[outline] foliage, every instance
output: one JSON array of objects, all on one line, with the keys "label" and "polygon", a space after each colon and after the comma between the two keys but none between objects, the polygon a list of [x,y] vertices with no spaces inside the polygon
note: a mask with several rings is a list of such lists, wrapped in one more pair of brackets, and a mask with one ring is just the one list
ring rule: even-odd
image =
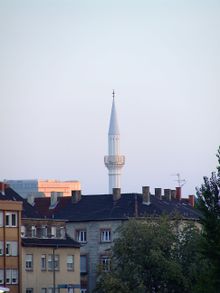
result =
[{"label": "foliage", "polygon": [[202,252],[206,258],[210,261],[209,274],[206,279],[207,283],[209,280],[209,285],[210,287],[209,292],[220,292],[220,192],[219,194],[220,186],[220,147],[217,154],[219,165],[217,168],[217,173],[213,172],[210,179],[204,176],[204,182],[201,187],[197,192],[198,198],[197,206],[200,211],[202,215],[201,220],[202,226],[203,224],[202,242],[201,244]]},{"label": "foliage", "polygon": [[119,237],[115,242],[112,251],[112,271],[109,273],[101,273],[95,292],[98,293],[130,293],[165,292],[174,293],[194,292],[194,285],[198,278],[201,267],[201,262],[199,253],[197,253],[197,249],[199,238],[199,233],[194,225],[188,225],[182,226],[178,220],[174,222],[165,217],[155,220],[147,220],[143,221],[137,220],[130,220],[122,225],[119,232]]}]

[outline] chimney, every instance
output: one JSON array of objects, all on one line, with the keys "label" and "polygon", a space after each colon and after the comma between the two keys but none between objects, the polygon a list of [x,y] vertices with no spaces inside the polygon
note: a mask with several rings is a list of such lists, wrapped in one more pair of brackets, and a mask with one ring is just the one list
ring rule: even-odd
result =
[{"label": "chimney", "polygon": [[57,203],[58,202],[58,198],[63,196],[63,192],[57,192],[53,191],[51,192],[50,201],[50,206],[54,207]]},{"label": "chimney", "polygon": [[171,190],[169,189],[164,189],[164,195],[165,199],[170,201],[171,199]]},{"label": "chimney", "polygon": [[148,186],[143,186],[142,188],[143,200],[143,204],[148,205],[150,205],[150,187]]},{"label": "chimney", "polygon": [[118,200],[121,198],[121,189],[119,188],[114,188],[112,189],[113,197],[113,201],[117,201]]},{"label": "chimney", "polygon": [[27,201],[30,205],[34,206],[35,202],[35,195],[31,193],[30,192],[27,196]]},{"label": "chimney", "polygon": [[176,199],[176,190],[171,190],[171,199],[174,200]]},{"label": "chimney", "polygon": [[80,201],[81,199],[81,190],[72,190],[72,203],[74,203],[74,204]]},{"label": "chimney", "polygon": [[180,201],[181,199],[181,187],[176,187],[176,199]]},{"label": "chimney", "polygon": [[193,208],[195,203],[195,199],[194,195],[189,195],[188,201],[190,206],[191,205]]},{"label": "chimney", "polygon": [[0,192],[3,194],[1,195],[5,195],[5,183],[4,182],[0,182]]},{"label": "chimney", "polygon": [[155,188],[155,197],[159,199],[162,199],[162,189],[160,188]]}]

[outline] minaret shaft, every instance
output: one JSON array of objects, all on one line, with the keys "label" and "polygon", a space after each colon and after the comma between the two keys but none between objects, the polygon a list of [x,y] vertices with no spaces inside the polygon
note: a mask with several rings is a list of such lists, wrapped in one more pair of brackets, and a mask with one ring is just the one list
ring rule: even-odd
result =
[{"label": "minaret shaft", "polygon": [[108,137],[108,156],[105,156],[104,159],[105,165],[109,171],[109,192],[111,195],[113,187],[114,188],[121,188],[121,170],[125,163],[125,157],[121,155],[120,154],[120,136],[118,124],[114,98],[114,91],[113,94],[113,98],[111,114],[110,121]]},{"label": "minaret shaft", "polygon": [[111,155],[119,155],[120,153],[120,135],[108,135],[108,154]]}]

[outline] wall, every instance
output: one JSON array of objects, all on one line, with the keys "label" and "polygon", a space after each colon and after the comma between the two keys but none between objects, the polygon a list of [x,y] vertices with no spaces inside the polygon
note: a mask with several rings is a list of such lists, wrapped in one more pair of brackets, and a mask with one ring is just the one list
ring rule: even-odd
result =
[{"label": "wall", "polygon": [[[88,259],[88,292],[92,292],[92,289],[95,287],[98,269],[100,262],[100,255],[106,254],[106,250],[112,246],[113,242],[117,237],[117,229],[122,223],[122,221],[97,221],[74,223],[67,223],[66,229],[68,234],[73,238],[77,240],[76,237],[76,230],[83,229],[87,229],[87,243],[82,245],[80,252],[81,255],[87,255]],[[101,243],[100,238],[100,230],[104,228],[110,228],[112,237],[111,242]]]},{"label": "wall", "polygon": [[[23,282],[22,285],[23,289],[23,293],[25,293],[25,288],[34,288],[34,292],[40,293],[42,288],[46,288],[53,287],[53,271],[46,270],[41,272],[41,255],[44,254],[48,255],[53,253],[53,248],[39,247],[22,247],[23,268],[22,273],[22,278]],[[59,270],[55,272],[55,280],[56,286],[59,284],[80,284],[80,274],[79,270],[80,264],[80,253],[79,249],[69,248],[57,248],[54,253],[59,255],[59,259],[60,263]],[[25,254],[33,254],[33,271],[26,271],[25,266]],[[74,255],[74,271],[67,271],[67,266],[66,261],[67,255]],[[67,289],[61,289],[59,293],[67,292]],[[81,291],[75,288],[74,293],[78,293]]]}]

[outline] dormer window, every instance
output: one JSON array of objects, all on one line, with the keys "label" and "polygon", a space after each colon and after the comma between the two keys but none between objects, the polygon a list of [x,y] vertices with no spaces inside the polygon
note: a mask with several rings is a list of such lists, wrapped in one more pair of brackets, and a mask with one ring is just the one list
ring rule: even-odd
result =
[{"label": "dormer window", "polygon": [[21,228],[21,236],[22,238],[26,236],[26,227],[22,225]]},{"label": "dormer window", "polygon": [[31,226],[31,237],[36,237],[36,227],[35,226]]},{"label": "dormer window", "polygon": [[45,238],[47,237],[47,226],[42,226],[42,237]]},{"label": "dormer window", "polygon": [[57,229],[56,226],[52,226],[51,229],[51,238],[56,238],[56,233]]}]

